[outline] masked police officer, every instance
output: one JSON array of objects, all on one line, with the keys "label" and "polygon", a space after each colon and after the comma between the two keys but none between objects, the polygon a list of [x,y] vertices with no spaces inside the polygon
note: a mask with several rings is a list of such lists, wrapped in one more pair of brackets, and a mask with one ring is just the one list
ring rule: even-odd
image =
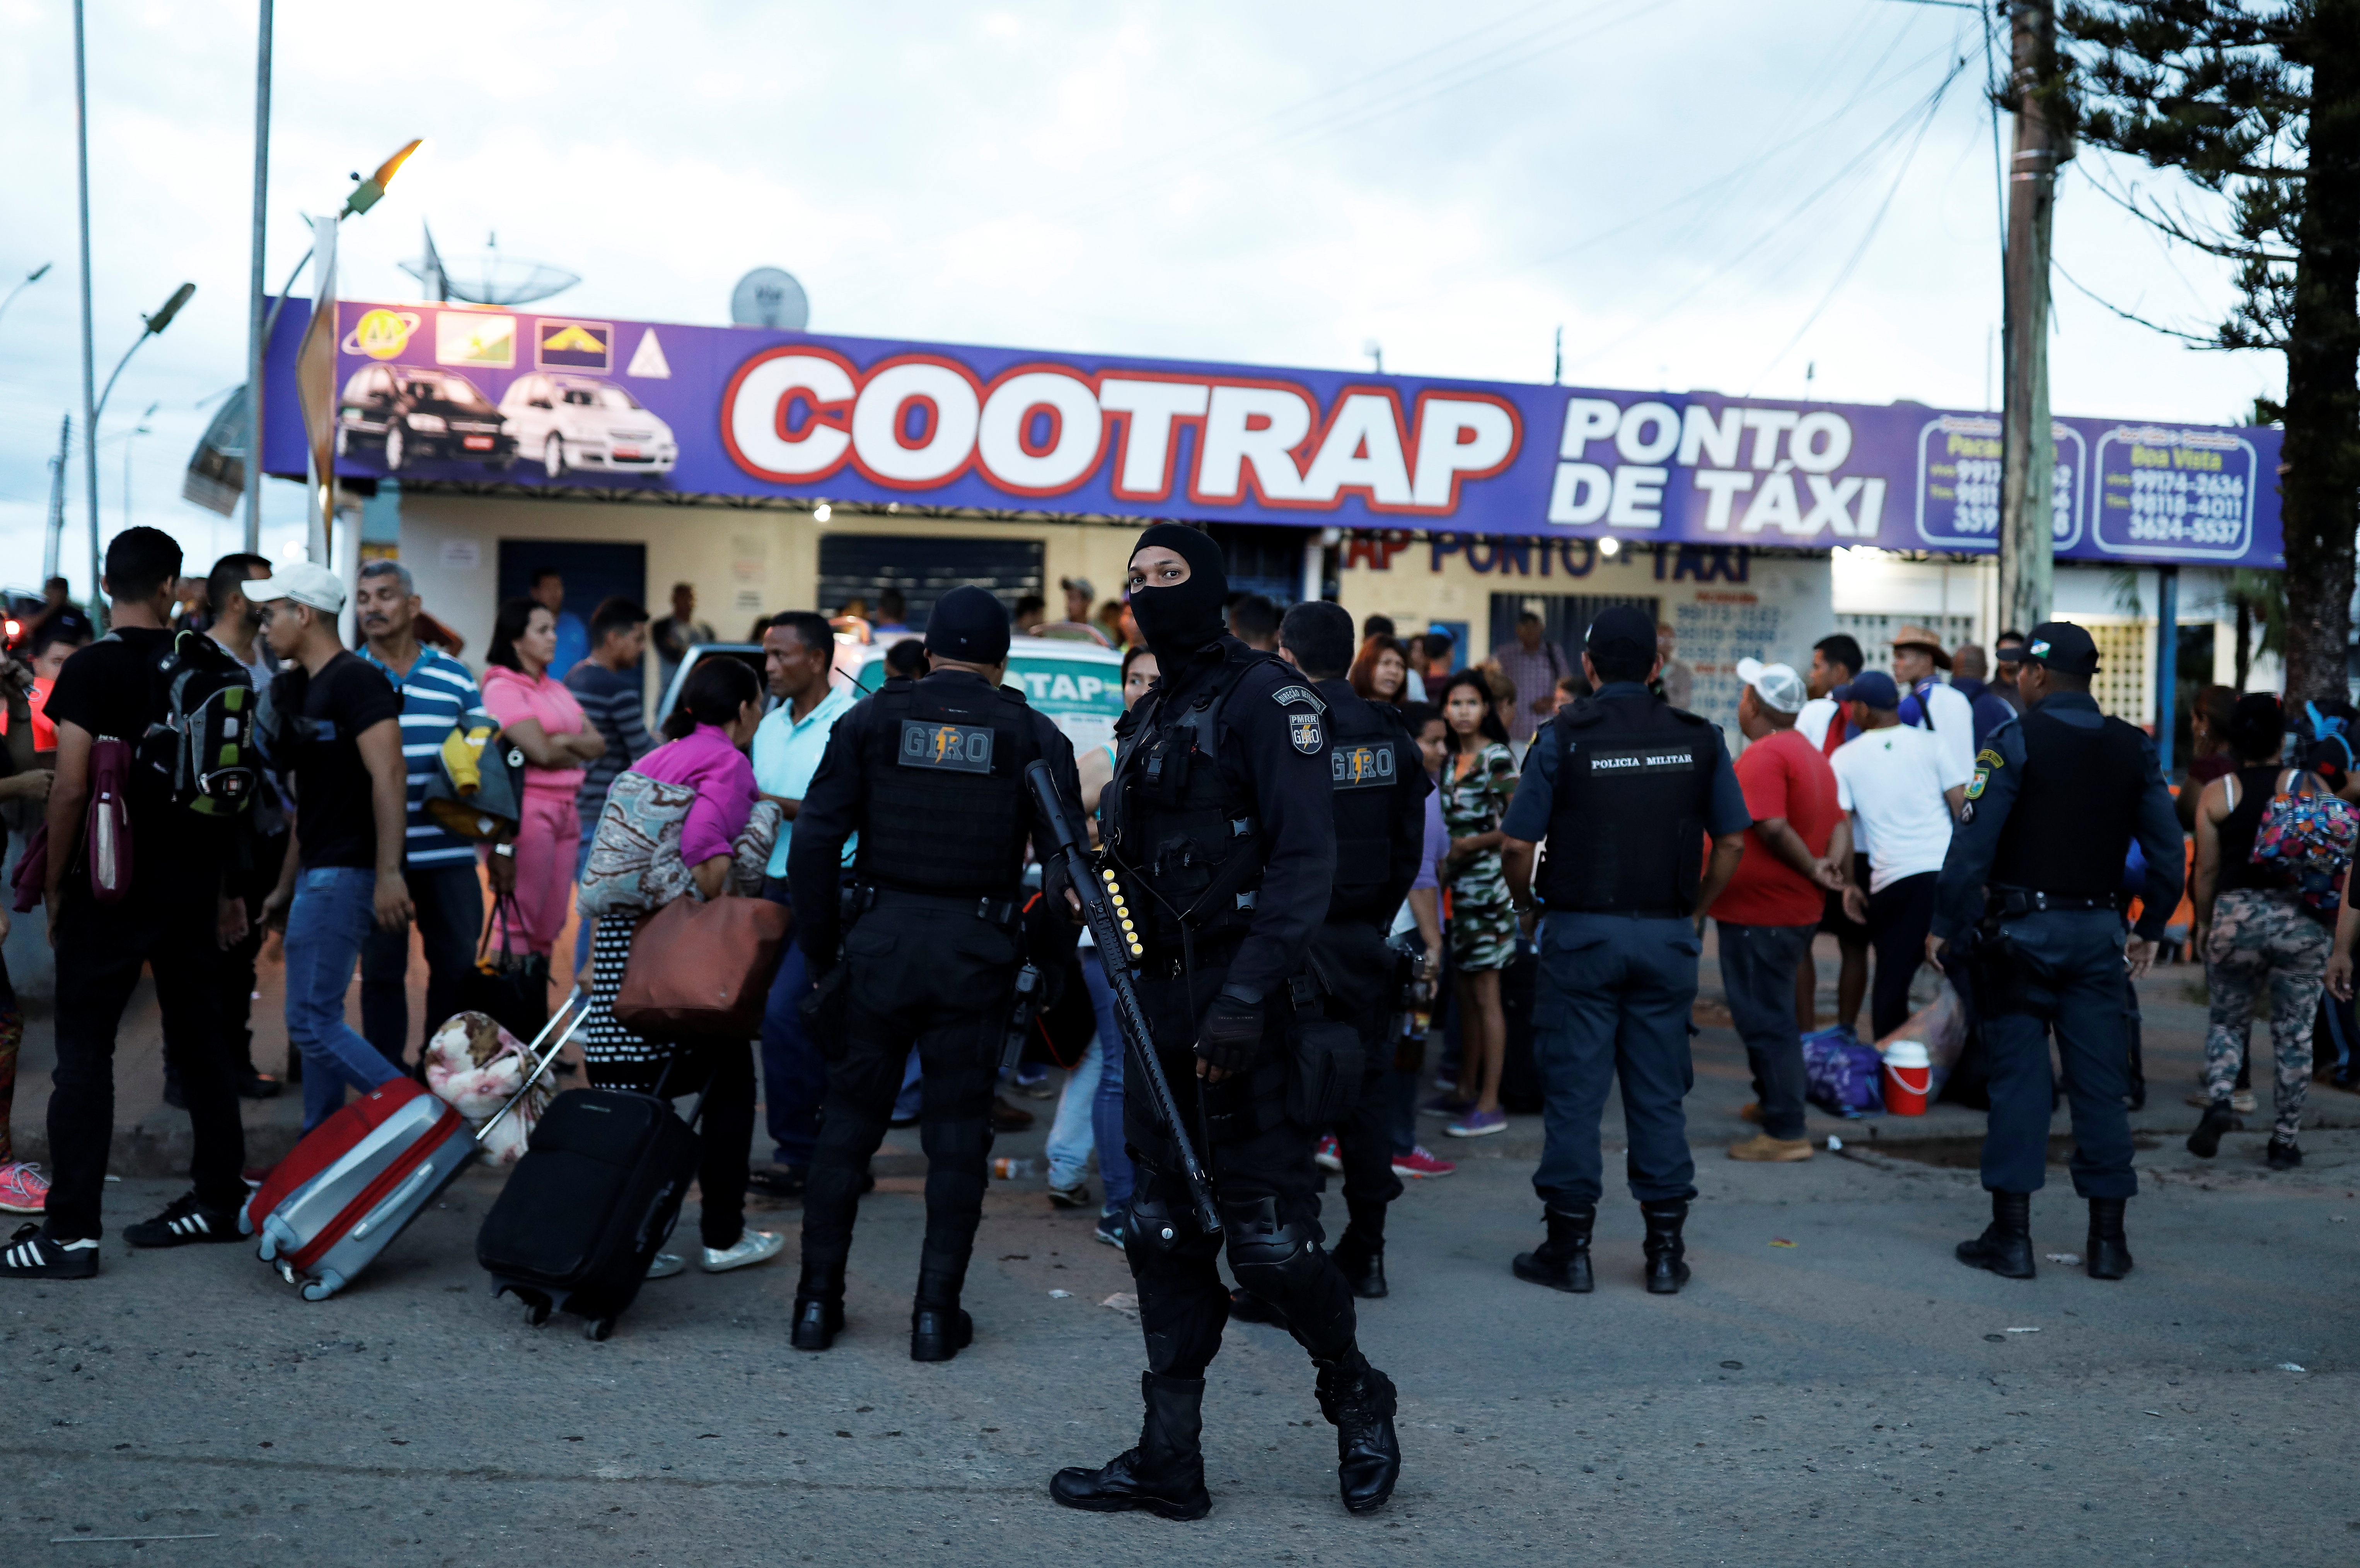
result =
[{"label": "masked police officer", "polygon": [[[2151,739],[2128,723],[2103,715],[2088,690],[2099,659],[2090,634],[2075,625],[2051,622],[2034,627],[2019,669],[2024,712],[1994,731],[1981,753],[1939,878],[1928,953],[1938,959],[1950,942],[1972,947],[1969,969],[1988,1060],[1991,1106],[1982,1156],[1982,1182],[1992,1194],[1993,1222],[1982,1236],[1957,1247],[1961,1262],[2015,1279],[2035,1275],[2029,1225],[2030,1194],[2043,1186],[2053,1096],[2047,1036],[2054,1030],[2062,1062],[2074,1136],[2071,1176],[2090,1212],[2084,1267],[2093,1279],[2122,1279],[2133,1266],[2123,1225],[2125,1203],[2136,1191],[2125,1105],[2130,1044],[2123,999],[2125,974],[2144,975],[2182,887],[2182,835]],[[2141,917],[2127,942],[2118,898],[2130,842],[2136,836],[2146,863]]]},{"label": "masked police officer", "polygon": [[[1425,800],[1433,787],[1396,708],[1362,700],[1343,677],[1356,648],[1350,615],[1335,604],[1310,601],[1288,609],[1279,630],[1281,656],[1302,671],[1326,703],[1336,838],[1336,873],[1326,920],[1313,939],[1312,964],[1330,1013],[1351,1024],[1363,1051],[1361,1084],[1351,1111],[1334,1123],[1349,1224],[1330,1256],[1358,1297],[1375,1300],[1388,1293],[1382,1257],[1387,1207],[1404,1190],[1395,1171],[1389,1105],[1381,1086],[1391,1065],[1395,1020],[1400,1010],[1394,952],[1385,936],[1418,872],[1425,834]],[[1249,1321],[1283,1322],[1271,1305],[1241,1288],[1232,1295],[1232,1315]]]},{"label": "masked police officer", "polygon": [[[1518,1278],[1577,1293],[1594,1288],[1589,1247],[1602,1186],[1600,1117],[1610,1085],[1619,1074],[1629,1139],[1628,1182],[1644,1215],[1646,1290],[1672,1294],[1689,1278],[1681,1231],[1695,1188],[1681,1101],[1694,1081],[1688,1031],[1700,951],[1699,920],[1734,872],[1751,820],[1719,730],[1648,691],[1660,668],[1655,623],[1636,609],[1619,606],[1603,611],[1588,628],[1582,665],[1594,694],[1559,712],[1533,743],[1504,823],[1503,866],[1513,900],[1527,911],[1538,891],[1540,964],[1534,1049],[1545,1088],[1545,1144],[1534,1185],[1546,1206],[1546,1241],[1513,1262]],[[1710,863],[1699,878],[1704,836],[1713,839]],[[1547,850],[1535,880],[1535,847],[1546,838]]]},{"label": "masked police officer", "polygon": [[1342,1500],[1355,1513],[1382,1506],[1399,1472],[1393,1384],[1357,1348],[1352,1292],[1322,1246],[1312,1148],[1316,1125],[1289,1114],[1289,1073],[1309,1056],[1298,1043],[1320,1020],[1306,952],[1328,909],[1337,866],[1325,701],[1291,667],[1226,635],[1222,614],[1227,584],[1219,547],[1201,531],[1167,522],[1142,533],[1129,566],[1131,614],[1159,660],[1162,679],[1120,724],[1116,771],[1100,801],[1107,849],[1146,937],[1139,989],[1161,1059],[1215,1186],[1222,1233],[1199,1229],[1174,1145],[1138,1073],[1126,1073],[1126,1135],[1139,1162],[1126,1249],[1138,1286],[1149,1367],[1142,1381],[1146,1410],[1140,1443],[1101,1467],[1061,1469],[1050,1487],[1058,1503],[1098,1512],[1142,1508],[1178,1519],[1208,1513],[1200,1443],[1205,1370],[1218,1352],[1229,1302],[1216,1266],[1224,1244],[1238,1283],[1277,1307],[1317,1365],[1319,1407],[1338,1430]]},{"label": "masked police officer", "polygon": [[[1008,614],[986,590],[963,585],[935,602],[924,636],[931,672],[921,680],[894,678],[841,718],[797,814],[789,866],[800,942],[816,977],[817,1038],[828,1069],[822,1123],[807,1181],[792,1344],[803,1350],[825,1350],[842,1326],[846,1269],[856,1206],[869,1160],[880,1145],[913,1043],[923,1064],[922,1142],[928,1159],[927,1222],[912,1320],[911,1356],[918,1361],[946,1360],[969,1343],[973,1327],[958,1301],[987,1185],[993,1084],[1021,964],[1019,915],[1025,850],[1036,816],[1023,771],[1036,757],[1052,762],[1065,789],[1079,793],[1071,744],[1013,688],[1001,685],[1011,643]],[[838,868],[845,841],[858,833],[849,930],[841,926]]]}]

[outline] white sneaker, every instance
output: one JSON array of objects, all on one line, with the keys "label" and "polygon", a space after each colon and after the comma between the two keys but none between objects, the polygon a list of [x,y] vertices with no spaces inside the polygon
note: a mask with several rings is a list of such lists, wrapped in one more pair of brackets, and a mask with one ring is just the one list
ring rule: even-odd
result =
[{"label": "white sneaker", "polygon": [[703,1248],[699,1267],[707,1273],[717,1273],[763,1263],[777,1256],[784,1247],[784,1237],[781,1234],[749,1230],[744,1232],[739,1242],[727,1249]]},{"label": "white sneaker", "polygon": [[686,1267],[684,1260],[680,1255],[660,1252],[652,1260],[644,1278],[650,1280],[670,1278],[681,1274]]}]

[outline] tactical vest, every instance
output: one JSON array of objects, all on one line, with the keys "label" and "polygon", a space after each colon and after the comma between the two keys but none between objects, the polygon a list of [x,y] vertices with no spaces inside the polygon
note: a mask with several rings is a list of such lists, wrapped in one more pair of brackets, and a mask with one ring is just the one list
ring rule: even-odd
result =
[{"label": "tactical vest", "polygon": [[1381,907],[1393,872],[1393,836],[1402,789],[1416,788],[1423,762],[1393,708],[1363,701],[1340,681],[1320,683],[1329,706],[1328,725],[1336,839],[1336,870],[1328,919],[1390,919],[1394,910]]},{"label": "tactical vest", "polygon": [[1218,720],[1243,675],[1262,659],[1225,663],[1216,676],[1175,704],[1161,689],[1128,713],[1118,730],[1119,744],[1109,817],[1102,826],[1109,854],[1142,884],[1149,896],[1132,902],[1144,914],[1150,946],[1181,949],[1184,924],[1196,943],[1241,937],[1251,924],[1266,852],[1251,795],[1232,783],[1218,763]]},{"label": "tactical vest", "polygon": [[1551,910],[1686,917],[1692,912],[1703,850],[1702,843],[1719,748],[1709,723],[1652,696],[1642,698],[1586,699],[1557,715],[1550,726],[1557,752],[1548,839],[1537,888]]},{"label": "tactical vest", "polygon": [[2111,716],[2095,728],[2078,727],[2037,708],[2017,721],[2026,750],[2025,771],[2003,826],[1989,880],[1993,885],[2104,898],[2119,892],[2139,794],[2146,784],[2141,731]]},{"label": "tactical vest", "polygon": [[962,896],[1008,893],[1021,883],[1028,822],[1023,768],[1039,755],[1029,708],[1021,693],[1007,688],[994,690],[963,680],[895,678],[869,700],[876,707],[860,763],[867,791],[855,871],[863,883],[910,892]]}]

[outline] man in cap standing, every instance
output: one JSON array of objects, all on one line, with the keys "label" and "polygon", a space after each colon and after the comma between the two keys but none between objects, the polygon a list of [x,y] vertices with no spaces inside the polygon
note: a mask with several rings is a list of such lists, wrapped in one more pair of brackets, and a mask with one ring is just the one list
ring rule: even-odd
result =
[{"label": "man in cap standing", "polygon": [[1731,1159],[1788,1163],[1808,1160],[1813,1152],[1805,1133],[1803,1062],[1793,978],[1808,958],[1829,891],[1841,891],[1851,855],[1851,818],[1839,808],[1836,778],[1826,758],[1794,726],[1806,700],[1804,681],[1791,667],[1745,658],[1735,668],[1744,684],[1736,716],[1748,743],[1734,767],[1753,823],[1744,835],[1743,854],[1727,888],[1712,907],[1723,985],[1734,1023],[1745,1041],[1758,1098],[1748,1113],[1762,1130],[1729,1149]]},{"label": "man in cap standing", "polygon": [[[2027,708],[1979,753],[1964,813],[1940,872],[1928,956],[1954,942],[1968,947],[1989,1062],[1991,1107],[1982,1157],[1983,1185],[1992,1193],[1993,1221],[1980,1237],[1958,1246],[1960,1261],[2014,1279],[2036,1272],[2029,1227],[2030,1195],[2044,1184],[2052,1094],[2048,1038],[2053,1031],[2062,1061],[2073,1128],[2072,1178],[2090,1212],[2084,1266],[2093,1279],[2119,1279],[2133,1267],[2123,1224],[2126,1200],[2137,1191],[2125,1105],[2130,1054],[2122,985],[2146,972],[2183,883],[2180,832],[2152,741],[2130,724],[2102,715],[2088,689],[2099,659],[2090,634],[2075,625],[2049,621],[2033,628],[2018,680]],[[2146,878],[2136,934],[2126,934],[2118,895],[2133,837],[2146,858]]]},{"label": "man in cap standing", "polygon": [[1077,624],[1089,624],[1095,595],[1095,587],[1088,578],[1076,576],[1060,579],[1060,586],[1065,597],[1065,620]]},{"label": "man in cap standing", "polygon": [[1929,627],[1905,625],[1893,642],[1893,675],[1903,692],[1899,712],[1902,724],[1929,730],[1939,738],[1955,769],[1961,775],[1970,768],[1975,751],[1973,708],[1967,695],[1938,679],[1937,670],[1949,671],[1953,660]]},{"label": "man in cap standing", "polygon": [[[1544,1149],[1534,1184],[1546,1207],[1546,1242],[1513,1260],[1517,1277],[1570,1292],[1593,1289],[1589,1246],[1602,1184],[1600,1116],[1609,1087],[1619,1075],[1629,1134],[1628,1182],[1645,1219],[1646,1286],[1654,1293],[1675,1293],[1688,1278],[1681,1233],[1695,1187],[1681,1103],[1694,1078],[1688,1035],[1700,951],[1700,919],[1734,874],[1752,818],[1718,729],[1648,690],[1663,670],[1653,620],[1634,609],[1617,605],[1590,623],[1581,662],[1595,694],[1560,711],[1531,747],[1504,824],[1503,866],[1513,901],[1529,915],[1539,898],[1540,973],[1535,1049],[1546,1096]],[[1713,838],[1710,863],[1699,877],[1700,837]],[[1535,875],[1535,850],[1545,839],[1551,850]]]},{"label": "man in cap standing", "polygon": [[[936,600],[924,636],[931,672],[917,681],[897,676],[839,718],[795,817],[787,866],[799,943],[823,998],[815,1041],[828,1069],[822,1120],[807,1179],[792,1342],[799,1350],[825,1351],[843,1326],[845,1279],[856,1211],[869,1160],[881,1142],[912,1046],[923,1062],[922,1142],[928,1158],[927,1222],[912,1322],[912,1359],[946,1361],[970,1342],[973,1325],[959,1302],[986,1185],[994,1076],[1022,957],[1020,920],[1026,842],[1040,834],[1024,768],[1045,757],[1070,797],[1080,791],[1071,744],[1016,688],[1003,685],[1011,639],[1008,613],[986,590],[968,584]],[[839,910],[841,853],[855,832],[853,924],[846,930]]]}]

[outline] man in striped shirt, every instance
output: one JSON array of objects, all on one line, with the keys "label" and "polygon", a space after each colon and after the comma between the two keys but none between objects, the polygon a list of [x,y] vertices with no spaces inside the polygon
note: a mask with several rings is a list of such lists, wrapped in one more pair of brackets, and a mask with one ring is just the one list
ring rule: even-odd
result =
[{"label": "man in striped shirt", "polygon": [[[421,810],[425,789],[440,766],[438,753],[452,729],[467,719],[489,723],[476,682],[464,666],[443,652],[421,646],[414,632],[421,604],[410,573],[396,561],[376,560],[362,564],[355,600],[358,624],[366,642],[359,656],[382,672],[401,693],[400,733],[407,780],[405,877],[415,909],[415,925],[428,967],[424,1038],[461,1007],[463,984],[474,962],[485,916],[475,847],[431,822]],[[363,951],[361,968],[363,1033],[390,1062],[404,1062],[409,1036],[407,982],[410,958],[410,931],[373,929]],[[514,861],[496,855],[489,860],[489,876],[497,892],[514,888]]]},{"label": "man in striped shirt", "polygon": [[[563,673],[563,683],[607,745],[604,756],[587,764],[576,800],[581,829],[576,873],[577,886],[585,871],[607,795],[616,779],[656,746],[646,727],[644,678],[640,666],[648,639],[648,612],[635,602],[613,596],[603,602],[594,614],[588,632],[590,654]],[[594,921],[579,921],[574,970],[578,978],[587,973]]]}]

